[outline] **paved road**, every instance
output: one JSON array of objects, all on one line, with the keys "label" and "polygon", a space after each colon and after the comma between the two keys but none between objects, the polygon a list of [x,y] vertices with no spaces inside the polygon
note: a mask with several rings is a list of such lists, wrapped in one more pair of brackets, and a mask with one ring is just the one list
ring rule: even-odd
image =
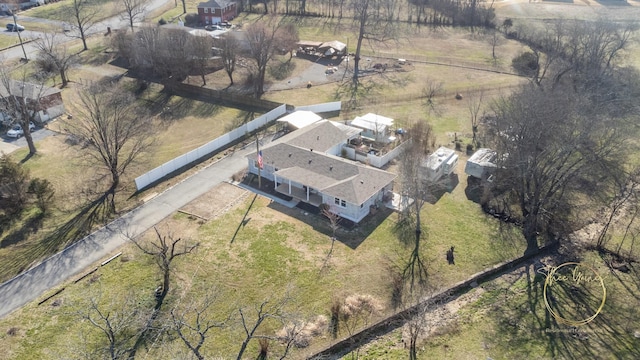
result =
[{"label": "paved road", "polygon": [[[58,24],[61,30],[69,27],[62,21],[39,19],[27,16],[22,12],[16,15],[18,23],[25,26],[26,30],[20,33],[24,40],[35,39],[41,36],[41,33],[29,30],[29,23],[34,22],[44,22]],[[117,15],[99,22],[92,26],[88,33],[88,36],[104,34],[107,28],[116,29],[128,27],[128,21],[122,19],[120,15]],[[168,3],[174,2],[170,0],[148,0],[141,20],[133,25],[139,25],[152,12]],[[12,59],[19,59],[24,57],[22,48],[19,46],[0,51],[0,61]],[[36,49],[34,45],[30,43],[25,43],[24,49],[29,59],[32,59],[36,53]],[[0,23],[4,24],[13,18],[5,16],[1,18],[7,21],[0,21]],[[17,36],[16,33],[6,31],[2,34]],[[69,41],[76,40],[72,37],[68,37]]]},{"label": "paved road", "polygon": [[0,285],[0,319],[25,304],[38,298],[51,288],[61,284],[109,254],[127,242],[126,235],[134,237],[149,229],[180,208],[229,178],[234,174],[247,167],[247,160],[243,157],[256,149],[252,146],[247,146],[244,150],[240,150],[213,164],[109,224],[31,269]]}]

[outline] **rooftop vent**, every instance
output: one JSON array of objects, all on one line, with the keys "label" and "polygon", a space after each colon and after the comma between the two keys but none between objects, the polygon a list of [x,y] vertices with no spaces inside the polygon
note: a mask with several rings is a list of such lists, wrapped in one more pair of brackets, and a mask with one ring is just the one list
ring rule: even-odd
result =
[{"label": "rooftop vent", "polygon": [[334,166],[330,166],[329,168],[331,172],[333,168],[333,167]]},{"label": "rooftop vent", "polygon": [[310,159],[309,158],[308,163],[311,164],[312,160]]},{"label": "rooftop vent", "polygon": [[288,156],[291,157],[292,155],[293,154],[289,153]]}]

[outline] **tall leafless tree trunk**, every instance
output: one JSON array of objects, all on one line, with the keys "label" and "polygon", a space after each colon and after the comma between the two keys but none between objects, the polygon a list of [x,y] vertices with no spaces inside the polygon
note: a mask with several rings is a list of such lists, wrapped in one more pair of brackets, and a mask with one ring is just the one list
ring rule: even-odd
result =
[{"label": "tall leafless tree trunk", "polygon": [[475,147],[477,144],[477,138],[479,126],[479,118],[481,107],[483,102],[484,94],[484,90],[476,88],[477,89],[471,89],[467,92],[466,97],[467,101],[468,109],[470,116],[472,131],[472,141]]},{"label": "tall leafless tree trunk", "polygon": [[156,309],[159,309],[170,288],[170,276],[172,269],[172,263],[177,258],[192,253],[199,245],[199,243],[192,243],[181,238],[174,238],[173,235],[162,235],[158,229],[154,227],[156,237],[153,241],[143,242],[142,240],[130,238],[130,241],[144,253],[152,257],[162,274],[163,281],[161,290],[157,294]]},{"label": "tall leafless tree trunk", "polygon": [[83,46],[83,50],[88,50],[86,39],[89,34],[90,29],[94,26],[96,17],[100,11],[102,11],[100,7],[93,4],[88,0],[72,0],[69,4],[65,5],[66,12],[72,16],[73,20],[71,23],[72,30],[66,33],[69,36],[81,39]]},{"label": "tall leafless tree trunk", "polygon": [[421,223],[421,209],[430,195],[430,189],[435,184],[429,184],[426,180],[421,170],[421,164],[433,150],[435,144],[435,140],[431,126],[425,121],[417,121],[409,130],[410,142],[403,152],[400,165],[400,176],[403,196],[412,200],[414,205],[404,210],[402,223],[415,219],[413,247],[410,257],[403,271],[403,278],[410,280],[410,290],[413,291],[416,280],[420,284],[427,280],[427,268],[422,259],[420,246],[422,241],[423,235]]},{"label": "tall leafless tree trunk", "polygon": [[234,84],[233,78],[233,74],[235,70],[239,48],[239,44],[236,38],[232,36],[226,36],[221,38],[220,46],[222,50],[220,54],[222,59],[225,71],[228,76],[230,81],[230,85]]},{"label": "tall leafless tree trunk", "polygon": [[109,189],[104,193],[110,200],[109,211],[115,212],[115,194],[120,182],[121,176],[135,160],[152,145],[152,132],[151,119],[142,108],[137,107],[133,98],[129,91],[119,86],[111,86],[93,85],[80,90],[79,95],[80,101],[75,110],[80,115],[64,122],[65,129],[67,133],[75,138],[86,147],[83,153],[93,162],[108,173],[110,178]]},{"label": "tall leafless tree trunk", "polygon": [[204,360],[205,357],[201,350],[208,336],[209,331],[216,329],[222,329],[226,327],[228,319],[221,321],[216,321],[212,320],[212,308],[215,307],[217,300],[217,294],[210,296],[206,296],[200,305],[193,305],[182,310],[175,308],[171,310],[171,320],[174,330],[185,345],[194,355],[198,360]]},{"label": "tall leafless tree trunk", "polygon": [[35,115],[40,109],[42,96],[45,94],[47,87],[45,87],[43,81],[38,81],[38,83],[29,83],[25,72],[22,73],[22,80],[18,81],[11,78],[11,69],[6,67],[0,67],[0,85],[4,91],[0,91],[0,109],[7,115],[12,117],[21,127],[29,148],[29,154],[32,155],[36,154],[37,150],[31,134],[30,123],[35,120]]},{"label": "tall leafless tree trunk", "polygon": [[37,64],[40,69],[47,72],[51,71],[59,74],[62,83],[61,87],[66,87],[69,81],[67,74],[70,67],[74,64],[77,59],[77,55],[69,52],[67,47],[56,33],[48,33],[44,32],[40,38],[35,41],[35,45],[38,51],[38,55]]},{"label": "tall leafless tree trunk", "polygon": [[121,5],[124,11],[121,15],[121,19],[128,21],[130,27],[132,32],[134,31],[134,23],[141,20],[144,15],[146,8],[146,0],[121,0]]}]

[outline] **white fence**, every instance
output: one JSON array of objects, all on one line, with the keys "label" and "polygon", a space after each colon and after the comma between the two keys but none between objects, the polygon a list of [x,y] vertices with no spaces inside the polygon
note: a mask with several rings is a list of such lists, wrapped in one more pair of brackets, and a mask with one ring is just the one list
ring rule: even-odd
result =
[{"label": "white fence", "polygon": [[383,167],[385,165],[400,154],[406,145],[407,142],[404,142],[389,152],[380,157],[372,154],[367,154],[367,158],[370,165],[379,168]]},{"label": "white fence", "polygon": [[316,113],[320,113],[336,111],[340,111],[341,109],[341,101],[336,101],[338,102],[332,102],[312,105],[304,106],[299,106],[294,109],[298,110],[302,110],[311,111]]},{"label": "white fence", "polygon": [[137,190],[140,190],[155,182],[169,174],[187,165],[197,161],[217,151],[243,136],[275,120],[279,117],[286,113],[286,105],[284,104],[275,109],[209,142],[189,152],[171,160],[152,170],[136,178],[135,182]]}]

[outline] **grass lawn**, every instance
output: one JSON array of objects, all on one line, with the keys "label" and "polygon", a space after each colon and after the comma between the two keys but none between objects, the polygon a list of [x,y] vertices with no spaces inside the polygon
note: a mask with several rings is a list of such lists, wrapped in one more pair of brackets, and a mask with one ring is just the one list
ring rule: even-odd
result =
[{"label": "grass lawn", "polygon": [[[72,0],[63,0],[61,1],[47,4],[43,6],[33,7],[21,13],[24,15],[37,18],[70,22],[72,21],[70,10],[68,8],[72,6],[73,2]],[[112,0],[92,0],[91,4],[100,8],[93,20],[95,23],[113,16],[119,12],[119,2]]]},{"label": "grass lawn", "polygon": [[[638,270],[635,266],[628,274],[609,268],[596,252],[587,252],[581,261],[591,265],[603,279],[607,293],[605,305],[599,315],[592,321],[577,328],[577,333],[569,326],[558,323],[547,311],[543,298],[544,275],[536,274],[534,265],[523,266],[468,292],[445,309],[446,315],[430,314],[440,320],[438,328],[433,327],[429,337],[420,344],[420,358],[457,359],[484,359],[488,358],[501,359],[532,358],[542,359],[571,358],[637,358],[640,354],[637,344],[640,333],[640,316],[636,310],[640,303],[637,296],[638,286]],[[365,359],[374,359],[376,355],[392,348],[387,359],[406,359],[406,350],[400,350],[401,331],[399,330],[368,346],[361,353]],[[579,297],[570,293],[555,293],[557,303],[572,306]],[[601,292],[593,297],[599,304]]]},{"label": "grass lawn", "polygon": [[[158,229],[171,232],[176,236],[201,242],[201,246],[196,253],[180,259],[173,275],[175,284],[166,309],[193,302],[213,291],[221,293],[215,308],[237,313],[238,306],[250,308],[266,297],[276,298],[291,287],[294,300],[287,309],[303,320],[319,315],[328,315],[332,298],[353,294],[370,294],[384,306],[383,314],[390,313],[390,268],[394,265],[402,266],[408,257],[412,248],[399,241],[394,231],[397,215],[387,212],[380,213],[353,232],[339,231],[331,259],[324,265],[330,246],[329,229],[326,219],[316,215],[305,215],[298,209],[288,209],[259,196],[247,213],[254,196],[249,193],[239,193],[238,202],[231,201],[223,195],[239,191],[230,185],[223,184],[219,193],[194,201],[200,205],[190,205],[205,212],[213,205],[216,209],[228,203],[236,203],[229,211],[208,222],[178,214],[162,223]],[[0,321],[0,329],[18,328],[18,336],[8,336],[3,329],[0,339],[6,345],[8,358],[21,359],[65,354],[65,344],[74,343],[83,331],[97,336],[71,314],[87,296],[100,291],[125,295],[129,291],[140,301],[148,301],[160,279],[149,259],[131,245],[122,249],[128,262],[116,260],[96,273],[100,280],[90,284],[86,279],[77,284],[69,284],[61,295],[57,296],[59,306],[30,304]],[[512,231],[501,231],[496,221],[484,215],[478,205],[468,200],[465,194],[466,183],[462,178],[451,194],[447,193],[434,204],[427,204],[423,209],[425,235],[422,255],[428,264],[432,286],[439,287],[461,280],[490,265],[519,255],[524,249],[524,242]],[[208,338],[204,350],[208,355],[228,357],[238,350],[241,331],[236,325],[224,331],[214,331]],[[175,341],[161,348],[151,349],[147,356],[157,357],[172,351],[172,357],[179,356],[180,344]],[[293,358],[299,358],[328,343],[329,337],[323,334],[307,349],[296,350]],[[456,266],[446,265],[445,252],[451,246],[456,246]],[[252,344],[247,355],[253,357],[257,353],[256,344]],[[268,333],[278,331],[270,324],[264,331]],[[250,220],[239,227],[245,214]],[[348,334],[342,329],[339,336]]]},{"label": "grass lawn", "polygon": [[19,44],[19,40],[17,36],[6,35],[4,34],[0,34],[0,49],[1,49],[14,45]]}]

